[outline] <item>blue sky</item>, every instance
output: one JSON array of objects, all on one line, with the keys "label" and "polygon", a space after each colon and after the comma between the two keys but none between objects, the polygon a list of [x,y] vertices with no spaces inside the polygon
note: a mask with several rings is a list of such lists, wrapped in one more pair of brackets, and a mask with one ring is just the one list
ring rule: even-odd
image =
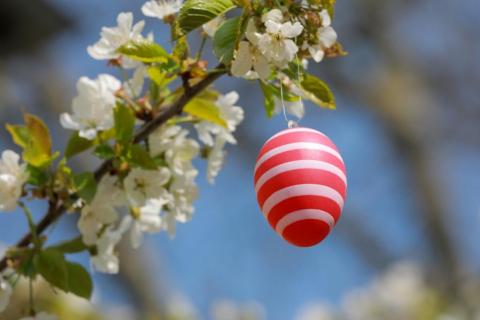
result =
[{"label": "blue sky", "polygon": [[[241,96],[240,103],[245,109],[247,115],[240,133],[248,135],[248,139],[238,141],[240,146],[230,146],[226,164],[214,186],[207,185],[203,170],[199,179],[200,197],[196,204],[196,214],[191,222],[179,226],[175,240],[169,240],[164,234],[148,237],[146,244],[155,261],[164,274],[152,278],[160,286],[167,282],[170,292],[186,296],[206,319],[211,305],[216,299],[230,299],[240,302],[256,301],[265,306],[269,319],[289,320],[307,302],[323,301],[337,305],[347,290],[366,284],[375,272],[359,253],[350,245],[341,232],[334,231],[321,245],[308,249],[301,249],[290,246],[278,237],[266,223],[257,206],[252,185],[252,174],[256,153],[265,140],[286,126],[282,116],[269,120],[263,115],[262,96],[255,86],[239,80],[223,79],[216,86],[223,92],[238,90]],[[341,150],[347,166],[349,182],[348,199],[344,214],[355,214],[372,236],[380,241],[399,259],[422,259],[425,250],[422,229],[416,221],[419,208],[402,163],[385,135],[382,127],[374,116],[334,88],[338,102],[338,110],[333,112],[319,109],[311,105],[307,105],[307,116],[301,124],[322,131],[329,135]],[[48,46],[47,51],[61,68],[73,97],[77,78],[84,75],[94,77],[99,73],[109,71],[104,62],[92,60],[86,53],[86,46],[97,41],[100,27],[114,25],[116,16],[121,11],[133,11],[137,20],[143,18],[139,11],[142,1],[82,1],[50,0],[78,22],[78,29],[64,34]],[[479,152],[452,144],[436,151],[438,157],[432,169],[442,173],[442,179],[448,192],[448,204],[457,215],[451,219],[462,255],[473,269],[478,269],[479,263],[477,237],[480,225],[478,191],[480,187],[479,175]],[[0,215],[1,241],[12,243],[27,226],[19,214]],[[113,284],[110,277],[96,276],[101,282],[99,290],[103,304],[112,305],[128,303],[128,296]],[[440,30],[428,29],[430,36],[424,47],[418,48],[417,54],[432,55],[442,46]],[[153,30],[157,41],[168,48],[167,31],[157,20],[146,18],[148,31]],[[425,21],[411,16],[399,22],[398,32],[407,31]],[[60,239],[66,237],[60,225],[55,228],[54,238]],[[360,47],[358,53],[374,59],[369,52],[364,53]],[[35,209],[41,212],[43,204],[36,204]],[[476,6],[467,1],[463,7]],[[341,219],[336,229],[343,228]],[[436,22],[431,16],[429,21]]]}]

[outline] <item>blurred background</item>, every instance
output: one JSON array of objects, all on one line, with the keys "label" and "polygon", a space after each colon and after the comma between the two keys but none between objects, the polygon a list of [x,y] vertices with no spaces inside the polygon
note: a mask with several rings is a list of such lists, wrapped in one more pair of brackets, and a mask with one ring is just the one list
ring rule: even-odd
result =
[{"label": "blurred background", "polygon": [[[310,71],[328,82],[336,95],[338,110],[330,111],[307,105],[307,113],[301,125],[321,130],[330,136],[342,152],[349,174],[348,197],[343,215],[333,233],[318,246],[306,249],[292,247],[278,237],[265,221],[258,208],[253,190],[252,171],[257,153],[264,141],[287,125],[280,115],[269,121],[264,114],[262,94],[256,84],[224,77],[215,85],[223,92],[238,90],[247,117],[236,133],[240,144],[230,148],[226,164],[214,186],[207,185],[204,174],[199,178],[200,194],[193,221],[178,227],[176,239],[170,241],[165,234],[149,237],[140,251],[132,251],[129,245],[121,245],[121,271],[118,276],[94,275],[96,286],[92,304],[68,296],[54,295],[51,289],[38,283],[41,302],[65,319],[272,319],[276,320],[385,319],[480,319],[480,21],[480,1],[423,0],[419,1],[338,0],[334,25],[349,56],[310,65]],[[49,123],[58,148],[62,148],[69,135],[61,127],[58,120],[60,112],[69,110],[79,76],[93,77],[102,72],[111,72],[104,62],[90,59],[85,48],[98,40],[101,26],[113,26],[120,11],[133,11],[136,20],[147,19],[147,31],[153,31],[157,42],[168,48],[168,31],[160,21],[141,16],[141,0],[1,0],[0,5],[0,116],[2,124],[20,122],[22,110],[38,114]],[[0,241],[7,247],[28,229],[21,214],[0,214]],[[49,234],[52,241],[64,239],[76,232],[75,216],[61,221]],[[14,303],[0,319],[13,319],[26,309],[26,292],[20,283]],[[0,133],[0,149],[14,148],[5,130]],[[90,159],[84,158],[74,163],[77,168],[95,168]],[[37,220],[42,216],[44,204],[37,203],[33,211]],[[87,255],[72,257],[88,266]]]}]

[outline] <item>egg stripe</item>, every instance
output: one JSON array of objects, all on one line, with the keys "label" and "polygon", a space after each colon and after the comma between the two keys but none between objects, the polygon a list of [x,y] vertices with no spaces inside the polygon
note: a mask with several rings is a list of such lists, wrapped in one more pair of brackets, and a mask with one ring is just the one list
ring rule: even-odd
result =
[{"label": "egg stripe", "polygon": [[274,156],[288,151],[300,149],[319,150],[327,152],[333,155],[339,159],[343,162],[343,160],[339,153],[335,150],[327,146],[321,144],[308,142],[298,142],[284,145],[271,150],[267,152],[262,156],[258,160],[254,169],[254,172],[256,172],[259,166],[266,161]]},{"label": "egg stripe", "polygon": [[328,225],[330,230],[332,229],[335,224],[334,218],[327,212],[321,210],[311,209],[304,209],[289,213],[279,220],[275,228],[276,232],[282,235],[285,229],[289,226],[299,221],[308,220],[319,220],[324,222]]},{"label": "egg stripe", "polygon": [[335,201],[328,198],[323,197],[319,196],[301,196],[287,199],[278,204],[273,207],[268,216],[267,222],[274,228],[280,219],[286,215],[294,211],[305,209],[315,209],[324,211],[329,213],[334,219],[336,221],[340,218],[341,214],[341,209],[339,205]]},{"label": "egg stripe", "polygon": [[290,133],[301,132],[316,133],[328,138],[326,135],[316,130],[307,128],[300,127],[298,128],[293,128],[284,130],[276,134],[266,141],[265,144],[266,144],[272,140],[279,137]]},{"label": "egg stripe", "polygon": [[256,183],[261,176],[266,172],[272,168],[278,165],[288,162],[302,160],[317,160],[321,159],[322,161],[327,162],[339,168],[346,174],[346,169],[344,163],[336,157],[324,151],[304,149],[296,149],[298,150],[287,151],[280,154],[274,156],[266,161],[260,166],[254,174],[254,183]]},{"label": "egg stripe", "polygon": [[347,186],[347,180],[345,175],[343,171],[337,167],[329,163],[323,161],[313,160],[301,160],[297,161],[293,161],[281,164],[277,166],[272,168],[263,174],[258,180],[255,185],[255,192],[258,192],[263,185],[270,179],[282,173],[298,169],[312,169],[323,170],[331,173],[337,175]]},{"label": "egg stripe", "polygon": [[271,195],[280,190],[291,186],[308,184],[325,186],[335,190],[345,199],[346,195],[346,187],[344,182],[337,176],[329,172],[320,170],[300,169],[283,173],[267,181],[257,193],[257,200],[261,208]]},{"label": "egg stripe", "polygon": [[270,150],[282,145],[298,142],[312,142],[322,144],[332,148],[337,151],[336,145],[327,137],[323,135],[318,133],[306,132],[292,132],[276,138],[263,145],[263,146],[259,154],[259,157]]},{"label": "egg stripe", "polygon": [[292,197],[303,196],[321,196],[329,199],[335,201],[339,206],[341,210],[344,204],[344,200],[340,193],[332,188],[323,185],[313,184],[299,184],[282,189],[272,194],[265,202],[262,207],[262,211],[266,218],[268,218],[268,216],[273,207],[283,201]]},{"label": "egg stripe", "polygon": [[327,171],[312,169],[296,169],[298,170],[289,171],[282,173],[270,179],[261,187],[257,193],[257,199],[261,207],[269,197],[277,191],[291,186],[303,184],[311,184],[327,186],[337,191],[345,199],[347,187],[344,182],[337,176]]}]

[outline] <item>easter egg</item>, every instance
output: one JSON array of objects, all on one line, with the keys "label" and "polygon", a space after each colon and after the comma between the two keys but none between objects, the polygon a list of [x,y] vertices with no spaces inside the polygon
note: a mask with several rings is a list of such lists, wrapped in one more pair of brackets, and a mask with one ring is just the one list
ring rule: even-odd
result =
[{"label": "easter egg", "polygon": [[254,186],[259,206],[264,216],[273,229],[284,239],[295,246],[308,247],[318,244],[330,233],[341,215],[346,195],[347,183],[346,171],[343,159],[334,143],[324,134],[316,130],[301,127],[287,129],[276,134],[265,143],[259,153],[254,170]]}]

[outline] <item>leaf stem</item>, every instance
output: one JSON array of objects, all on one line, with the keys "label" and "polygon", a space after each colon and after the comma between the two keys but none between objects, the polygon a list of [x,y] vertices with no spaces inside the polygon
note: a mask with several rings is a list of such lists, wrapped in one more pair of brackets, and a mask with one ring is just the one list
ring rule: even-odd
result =
[{"label": "leaf stem", "polygon": [[29,278],[29,305],[30,309],[29,312],[31,316],[35,316],[34,300],[33,287],[33,280],[31,275]]},{"label": "leaf stem", "polygon": [[204,48],[207,40],[207,36],[203,35],[202,38],[202,39],[199,50],[197,53],[196,58],[197,63],[200,60],[203,53]]},{"label": "leaf stem", "polygon": [[34,223],[32,214],[30,210],[23,202],[19,201],[18,204],[23,210],[27,219],[31,235],[32,235],[32,240],[37,248],[41,245],[40,244],[38,237],[35,223]]}]

